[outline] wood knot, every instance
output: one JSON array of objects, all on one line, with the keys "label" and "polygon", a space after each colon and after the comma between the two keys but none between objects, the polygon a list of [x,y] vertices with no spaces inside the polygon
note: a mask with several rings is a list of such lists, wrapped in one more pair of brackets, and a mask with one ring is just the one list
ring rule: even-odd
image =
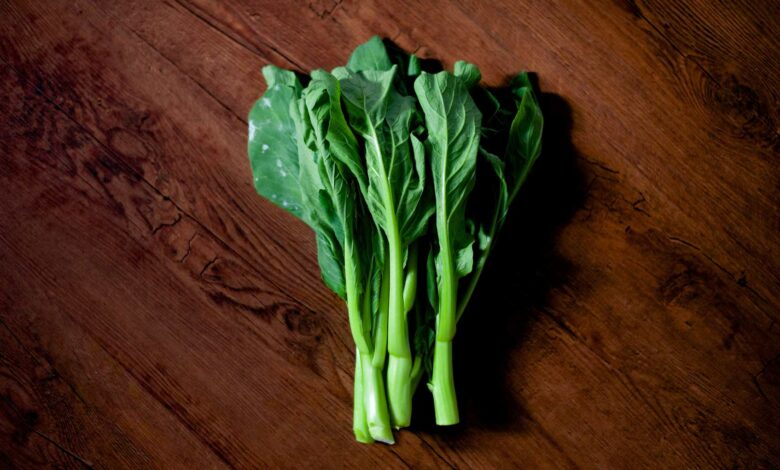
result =
[{"label": "wood knot", "polygon": [[722,109],[724,113],[738,130],[738,135],[743,138],[748,138],[758,142],[761,146],[773,149],[780,148],[780,135],[767,108],[758,93],[751,88],[742,84],[733,76],[729,76],[721,80],[721,84],[715,89],[713,98]]},{"label": "wood knot", "polygon": [[311,311],[306,309],[294,308],[286,308],[283,314],[283,318],[286,328],[290,331],[308,337],[320,338],[322,329],[318,315]]}]

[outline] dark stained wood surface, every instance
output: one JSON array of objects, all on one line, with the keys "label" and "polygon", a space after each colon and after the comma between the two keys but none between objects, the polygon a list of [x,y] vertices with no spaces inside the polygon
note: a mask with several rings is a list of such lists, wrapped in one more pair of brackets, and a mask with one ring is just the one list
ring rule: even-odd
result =
[{"label": "dark stained wood surface", "polygon": [[[0,467],[197,468],[319,467],[382,468],[775,468],[780,466],[780,173],[780,4],[772,1],[698,2],[648,1],[581,2],[436,0],[424,3],[316,0],[312,2],[0,0],[0,436]],[[543,157],[514,209],[481,287],[456,338],[456,370],[463,425],[452,429],[435,429],[426,392],[417,397],[413,430],[399,432],[396,446],[356,444],[351,433],[352,346],[342,303],[320,283],[312,237],[306,227],[254,194],[245,149],[247,111],[264,87],[258,69],[267,62],[304,71],[343,64],[348,51],[374,33],[387,37],[406,49],[449,65],[462,58],[480,65],[486,84],[497,85],[521,69],[537,72],[547,121]]]}]

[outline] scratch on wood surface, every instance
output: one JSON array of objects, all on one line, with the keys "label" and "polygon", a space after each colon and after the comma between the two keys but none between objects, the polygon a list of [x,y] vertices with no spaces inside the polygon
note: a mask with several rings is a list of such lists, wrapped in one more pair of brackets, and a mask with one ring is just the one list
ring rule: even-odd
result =
[{"label": "scratch on wood surface", "polygon": [[125,27],[136,37],[150,47],[151,49],[175,68],[183,75],[187,77],[212,99],[216,102],[228,113],[246,126],[248,123],[245,118],[237,114],[222,100],[193,76],[187,73],[177,64],[140,34],[128,26]]},{"label": "scratch on wood surface", "polygon": [[[217,25],[214,21],[209,18],[207,14],[198,8],[182,0],[174,0],[176,3],[212,28],[220,33],[232,41],[238,44],[254,54],[264,57],[256,47],[248,45],[246,41],[240,41],[227,31]],[[299,70],[305,70],[302,66],[286,54],[275,47],[267,43],[261,44],[285,60]],[[257,40],[257,36],[253,39]]]},{"label": "scratch on wood surface", "polygon": [[64,453],[75,459],[79,462],[86,467],[91,468],[94,466],[92,462],[82,457],[76,453],[70,450],[53,439],[47,435],[34,429],[33,433],[41,437],[48,442]]},{"label": "scratch on wood surface", "polygon": [[153,228],[151,232],[152,235],[156,234],[160,229],[173,227],[177,224],[182,220],[182,215],[181,213],[177,213],[175,217],[172,221],[168,222],[163,222]]},{"label": "scratch on wood surface", "polygon": [[189,256],[191,252],[192,248],[192,244],[195,239],[199,235],[198,232],[194,232],[192,236],[188,239],[186,251],[182,257],[177,261],[180,263],[184,263]]}]

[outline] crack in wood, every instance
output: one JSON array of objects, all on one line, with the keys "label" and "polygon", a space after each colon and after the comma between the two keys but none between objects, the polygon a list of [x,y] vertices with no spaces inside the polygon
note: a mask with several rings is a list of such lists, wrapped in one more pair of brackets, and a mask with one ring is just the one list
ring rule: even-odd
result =
[{"label": "crack in wood", "polygon": [[163,228],[167,228],[176,226],[182,219],[182,214],[177,212],[176,216],[173,221],[169,222],[163,222],[158,225],[152,229],[151,234],[154,235],[161,229]]},{"label": "crack in wood", "polygon": [[424,436],[419,436],[420,440],[426,448],[428,448],[431,452],[451,469],[456,469],[457,467],[449,461],[449,459],[444,458],[427,440]]},{"label": "crack in wood", "polygon": [[[44,99],[57,111],[61,113],[118,163],[123,171],[135,177],[165,201],[169,202],[182,214],[197,225],[203,232],[216,241],[220,247],[234,256],[265,281],[272,285],[288,299],[292,302],[297,302],[288,292],[273,281],[268,279],[243,256],[239,253],[207,226],[198,219],[180,207],[177,202],[157,188],[143,175],[139,173],[124,161],[123,157],[107,146],[88,129],[72,117],[47,96],[44,91],[37,85],[32,85]],[[269,238],[273,243],[283,249],[279,242],[274,238]],[[17,70],[14,66],[7,64],[11,69]],[[138,225],[132,222],[140,231],[141,229]],[[301,304],[311,309],[305,302]]]},{"label": "crack in wood", "polygon": [[307,6],[311,11],[317,15],[319,19],[323,20],[328,17],[332,15],[342,4],[344,0],[336,0],[333,5],[330,9],[324,7],[321,12],[314,6],[313,2],[309,2]]},{"label": "crack in wood", "polygon": [[[199,81],[197,79],[180,68],[177,63],[170,58],[123,21],[120,18],[120,23],[131,33],[149,47],[157,54],[167,62],[172,65],[175,69],[194,83],[204,92],[216,102],[232,116],[241,122],[246,126],[248,124],[247,120],[239,115]],[[146,117],[148,119],[148,113]]]},{"label": "crack in wood", "polygon": [[68,455],[76,460],[83,465],[88,468],[93,468],[94,464],[90,461],[82,457],[76,453],[70,450],[47,435],[37,430],[31,431],[45,440],[64,453]]},{"label": "crack in wood", "polygon": [[[766,304],[770,303],[760,293],[751,286],[745,282],[741,282],[741,280],[745,275],[745,271],[741,270],[741,275],[738,277],[731,271],[722,265],[710,255],[705,252],[698,246],[682,238],[674,236],[666,235],[671,242],[681,244],[691,248],[696,251],[726,275],[732,281],[741,287],[746,289],[759,299]],[[774,325],[776,318],[757,305],[759,309],[770,321],[770,327]]]},{"label": "crack in wood", "polygon": [[387,446],[390,451],[406,468],[411,470],[413,467],[402,457],[394,446]]},{"label": "crack in wood", "polygon": [[71,382],[64,377],[51,362],[48,358],[45,365],[38,359],[37,355],[32,352],[12,329],[6,323],[0,315],[0,325],[6,330],[19,346],[31,359],[37,366],[44,366],[50,369],[50,375],[55,376],[52,378],[47,377],[46,380],[59,379],[71,391],[82,404],[88,407],[88,405],[86,401]]},{"label": "crack in wood", "polygon": [[[206,13],[195,10],[200,10],[181,0],[173,0],[185,10],[227,38],[255,55],[267,60],[267,57],[252,44],[251,48],[248,45],[234,37],[226,31],[215,24],[212,20],[207,17]],[[272,45],[265,43],[260,43],[265,47],[266,47],[279,56],[286,60],[292,65],[299,70],[304,70],[304,67]]]},{"label": "crack in wood", "polygon": [[583,156],[579,157],[588,165],[595,166],[609,173],[619,175],[620,173],[619,171],[614,169],[610,167],[604,163],[596,160],[593,160]]},{"label": "crack in wood", "polygon": [[182,258],[177,261],[180,263],[184,263],[189,256],[191,252],[192,248],[192,244],[195,239],[199,235],[197,231],[188,239],[186,251],[182,257]]},{"label": "crack in wood", "polygon": [[763,375],[767,368],[779,359],[780,359],[780,353],[773,358],[766,362],[763,366],[760,371],[752,375],[751,379],[754,385],[764,400],[768,401],[770,400],[764,391],[760,383],[759,378],[762,374]]},{"label": "crack in wood", "polygon": [[706,253],[698,246],[690,242],[679,237],[667,235],[667,238],[672,242],[681,244],[689,247],[693,249],[698,252],[725,274],[734,281],[737,282],[736,278],[732,272],[723,266],[712,257]]},{"label": "crack in wood", "polygon": [[198,276],[199,278],[203,279],[203,276],[206,271],[212,266],[216,263],[219,258],[218,256],[214,256],[211,260],[207,262],[201,270]]},{"label": "crack in wood", "polygon": [[117,364],[148,394],[157,402],[167,410],[188,431],[194,436],[196,440],[202,444],[229,468],[236,468],[229,460],[225,450],[217,444],[201,434],[185,415],[179,412],[145,380],[141,377],[137,376],[135,372],[122,361],[97,337],[88,332],[89,335],[102,350]]}]

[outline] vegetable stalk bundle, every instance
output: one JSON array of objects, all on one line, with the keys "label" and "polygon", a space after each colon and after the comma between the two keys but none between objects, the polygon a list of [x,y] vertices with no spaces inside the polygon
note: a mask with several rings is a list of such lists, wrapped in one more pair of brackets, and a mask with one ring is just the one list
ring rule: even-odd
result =
[{"label": "vegetable stalk bundle", "polygon": [[346,302],[350,329],[356,348],[354,387],[354,432],[358,442],[394,442],[392,428],[407,427],[411,423],[412,397],[424,377],[432,394],[437,425],[451,425],[459,422],[452,359],[452,345],[457,323],[468,304],[509,207],[540,153],[543,118],[527,74],[518,75],[505,90],[491,91],[479,86],[480,72],[472,63],[456,62],[453,72],[426,73],[416,56],[388,50],[377,36],[354,50],[345,67],[312,71],[305,86],[295,73],[269,65],[262,69],[268,88],[249,113],[248,151],[257,193],[307,223],[316,234],[318,258],[324,283]]}]

